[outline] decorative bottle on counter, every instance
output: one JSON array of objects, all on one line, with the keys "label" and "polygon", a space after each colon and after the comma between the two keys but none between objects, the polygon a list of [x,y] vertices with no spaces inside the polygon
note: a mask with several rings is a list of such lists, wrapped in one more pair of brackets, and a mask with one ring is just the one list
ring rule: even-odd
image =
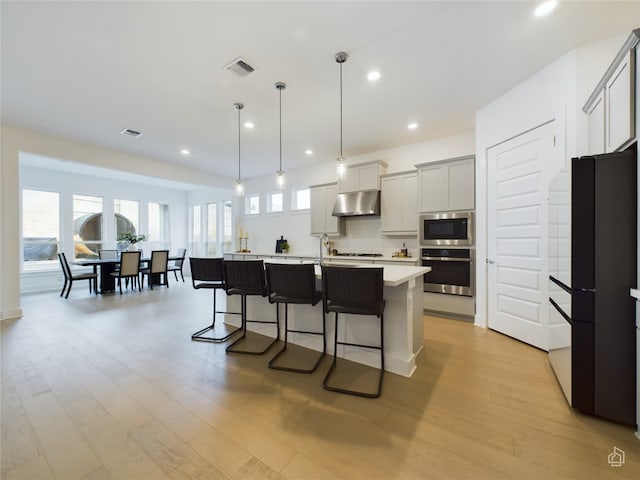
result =
[{"label": "decorative bottle on counter", "polygon": [[404,241],[401,250],[401,256],[403,257],[407,257],[408,255],[408,250]]}]

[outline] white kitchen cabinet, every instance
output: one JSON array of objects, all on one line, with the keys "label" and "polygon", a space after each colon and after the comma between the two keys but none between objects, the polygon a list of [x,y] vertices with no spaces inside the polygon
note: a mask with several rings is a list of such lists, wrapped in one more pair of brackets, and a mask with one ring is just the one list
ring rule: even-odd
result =
[{"label": "white kitchen cabinet", "polygon": [[418,212],[438,212],[460,210],[473,210],[475,206],[475,173],[474,156],[469,156],[446,161],[417,165],[418,171]]},{"label": "white kitchen cabinet", "polygon": [[380,190],[380,175],[386,171],[387,163],[380,161],[375,161],[349,166],[346,170],[345,177],[338,182],[338,193],[344,193],[371,190]]},{"label": "white kitchen cabinet", "polygon": [[423,309],[428,312],[435,312],[439,315],[445,314],[445,316],[450,315],[467,317],[472,321],[475,314],[475,298],[463,296],[427,292],[423,292]]},{"label": "white kitchen cabinet", "polygon": [[332,236],[342,235],[344,230],[344,219],[341,217],[336,217],[332,215],[333,208],[337,194],[337,183],[310,186],[310,231],[311,235],[321,235],[325,233]]},{"label": "white kitchen cabinet", "polygon": [[376,265],[380,265],[401,266],[420,266],[420,262],[418,258],[414,258],[412,262],[406,260],[407,256],[401,261],[387,260],[373,261],[372,263]]},{"label": "white kitchen cabinet", "polygon": [[588,116],[588,154],[597,154],[614,152],[625,148],[636,138],[635,113],[636,81],[636,50],[640,41],[640,29],[636,29],[631,34],[616,56],[582,109]]},{"label": "white kitchen cabinet", "polygon": [[413,261],[409,260],[405,257],[397,260],[387,258],[383,260],[367,257],[360,257],[354,258],[344,257],[328,256],[324,258],[324,263],[334,265],[377,265],[382,266],[386,265],[393,266],[419,266],[419,259],[415,258]]},{"label": "white kitchen cabinet", "polygon": [[418,216],[417,213],[417,171],[406,172],[386,175],[382,176],[380,180],[381,188],[381,233],[387,235],[413,235],[417,233]]},{"label": "white kitchen cabinet", "polygon": [[605,105],[606,113],[605,117],[606,139],[606,152],[612,152],[635,136],[635,104],[632,109],[635,85],[635,51],[629,51],[615,70],[611,78],[607,82],[605,88]]},{"label": "white kitchen cabinet", "polygon": [[324,263],[329,265],[344,266],[353,266],[365,264],[372,264],[371,260],[350,260],[339,258],[324,258]]},{"label": "white kitchen cabinet", "polygon": [[605,118],[604,95],[604,90],[602,90],[591,107],[587,112],[588,120],[588,129],[589,153],[605,153]]}]

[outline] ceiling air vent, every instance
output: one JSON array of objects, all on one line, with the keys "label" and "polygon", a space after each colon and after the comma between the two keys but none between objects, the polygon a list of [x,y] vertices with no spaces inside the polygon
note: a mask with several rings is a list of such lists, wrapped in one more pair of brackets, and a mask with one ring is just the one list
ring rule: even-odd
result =
[{"label": "ceiling air vent", "polygon": [[241,58],[242,57],[238,57],[231,62],[223,67],[225,69],[230,71],[235,74],[239,76],[244,77],[252,73],[255,69]]},{"label": "ceiling air vent", "polygon": [[120,133],[124,135],[135,137],[138,137],[142,135],[142,133],[138,131],[130,129],[125,129],[120,132]]}]

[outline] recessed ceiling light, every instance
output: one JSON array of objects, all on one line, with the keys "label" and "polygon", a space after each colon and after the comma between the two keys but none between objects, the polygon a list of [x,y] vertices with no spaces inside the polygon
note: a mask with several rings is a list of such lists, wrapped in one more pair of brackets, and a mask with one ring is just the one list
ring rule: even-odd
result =
[{"label": "recessed ceiling light", "polygon": [[250,129],[254,128],[254,124],[251,122],[245,122],[244,124],[245,128]]},{"label": "recessed ceiling light", "polygon": [[184,155],[189,155],[191,152],[187,149],[182,149],[181,148],[180,153]]},{"label": "recessed ceiling light", "polygon": [[550,13],[555,9],[557,5],[557,1],[555,0],[550,0],[542,3],[535,9],[534,14],[535,16],[539,17],[544,16]]},{"label": "recessed ceiling light", "polygon": [[418,124],[414,122],[407,124],[407,128],[410,130],[413,130],[417,128],[418,126]]},{"label": "recessed ceiling light", "polygon": [[367,79],[372,82],[376,81],[380,79],[381,75],[379,71],[374,70],[370,72],[369,72],[367,76]]},{"label": "recessed ceiling light", "polygon": [[307,149],[305,152],[306,155],[312,155],[313,153],[314,152],[310,149]]}]

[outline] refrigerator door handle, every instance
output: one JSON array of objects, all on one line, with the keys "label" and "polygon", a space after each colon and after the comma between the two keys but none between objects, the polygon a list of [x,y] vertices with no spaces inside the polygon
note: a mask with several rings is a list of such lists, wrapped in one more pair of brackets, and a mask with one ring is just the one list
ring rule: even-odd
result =
[{"label": "refrigerator door handle", "polygon": [[571,295],[572,291],[570,287],[569,287],[563,282],[554,277],[555,276],[550,275],[548,279],[558,286]]},{"label": "refrigerator door handle", "polygon": [[549,301],[551,304],[566,321],[571,325],[572,323],[571,317],[550,297],[549,296]]}]

